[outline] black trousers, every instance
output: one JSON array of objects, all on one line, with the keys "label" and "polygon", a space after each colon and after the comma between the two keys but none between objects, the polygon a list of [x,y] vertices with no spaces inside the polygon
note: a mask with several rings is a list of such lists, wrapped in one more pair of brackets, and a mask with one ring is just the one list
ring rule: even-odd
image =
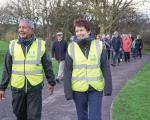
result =
[{"label": "black trousers", "polygon": [[12,91],[12,101],[13,111],[15,115],[17,118],[17,120],[41,120],[41,116],[42,104],[42,90],[34,90],[36,91],[31,91],[26,93],[23,91]]},{"label": "black trousers", "polygon": [[107,49],[108,60],[110,60],[110,49]]},{"label": "black trousers", "polygon": [[138,49],[138,54],[141,59],[142,57],[142,50],[140,49]]},{"label": "black trousers", "polygon": [[124,52],[124,54],[125,62],[129,62],[130,60],[130,52]]}]

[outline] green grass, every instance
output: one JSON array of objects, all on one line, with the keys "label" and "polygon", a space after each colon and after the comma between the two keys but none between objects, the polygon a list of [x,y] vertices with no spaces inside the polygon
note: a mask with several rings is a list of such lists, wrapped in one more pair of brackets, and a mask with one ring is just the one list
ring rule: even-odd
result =
[{"label": "green grass", "polygon": [[59,68],[58,63],[55,59],[53,62],[52,60],[52,65],[55,76],[58,72],[58,66]]},{"label": "green grass", "polygon": [[[58,62],[55,60],[50,60],[52,61],[52,65],[55,76],[58,72],[58,71],[59,67],[58,69],[59,65]],[[49,55],[51,59],[51,51],[49,51]]]},{"label": "green grass", "polygon": [[6,51],[8,49],[9,43],[10,42],[0,41],[0,53],[2,51]]},{"label": "green grass", "polygon": [[4,59],[4,55],[0,55],[0,80],[1,82],[2,72],[2,68]]},{"label": "green grass", "polygon": [[4,62],[4,56],[8,48],[9,44],[9,43],[10,42],[0,41],[0,79],[1,81],[2,73],[2,66]]},{"label": "green grass", "polygon": [[150,62],[143,67],[134,78],[135,79],[130,80],[121,91],[117,97],[115,99],[113,105],[113,110],[112,108],[113,114],[113,120],[150,120]]}]

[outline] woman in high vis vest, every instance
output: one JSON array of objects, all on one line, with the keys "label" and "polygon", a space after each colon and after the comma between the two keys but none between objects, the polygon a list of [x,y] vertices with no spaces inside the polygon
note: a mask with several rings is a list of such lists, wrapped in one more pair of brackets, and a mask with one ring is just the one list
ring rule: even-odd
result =
[{"label": "woman in high vis vest", "polygon": [[106,96],[110,96],[112,92],[112,80],[110,68],[109,64],[107,60],[107,57],[105,45],[100,41],[94,40],[89,39],[90,30],[90,26],[88,22],[85,20],[81,19],[77,19],[74,23],[75,31],[77,38],[77,42],[73,42],[69,44],[66,56],[65,63],[64,85],[64,90],[66,99],[69,100],[73,99],[74,100],[77,112],[78,120],[101,120],[101,111],[102,101],[103,91]]},{"label": "woman in high vis vest", "polygon": [[54,85],[56,84],[54,79],[54,75],[52,69],[52,65],[45,47],[45,41],[41,40],[38,40],[35,36],[33,31],[34,27],[34,25],[30,20],[26,19],[22,19],[19,24],[19,30],[18,28],[19,35],[19,39],[11,41],[10,46],[9,44],[9,49],[6,54],[3,70],[2,80],[0,84],[0,101],[4,99],[5,99],[4,94],[9,82],[10,82],[11,87],[12,91],[12,101],[13,111],[17,119],[18,120],[41,120],[42,100],[42,92],[44,76],[44,72],[49,85],[48,86],[48,91],[50,95],[53,93]]}]

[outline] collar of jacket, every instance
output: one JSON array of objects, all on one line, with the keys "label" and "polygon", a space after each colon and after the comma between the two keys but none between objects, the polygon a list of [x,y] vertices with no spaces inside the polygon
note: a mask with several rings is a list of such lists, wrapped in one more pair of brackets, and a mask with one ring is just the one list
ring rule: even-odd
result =
[{"label": "collar of jacket", "polygon": [[85,46],[90,44],[92,40],[88,38],[80,40],[77,41],[77,43],[81,46]]},{"label": "collar of jacket", "polygon": [[36,38],[35,34],[33,34],[30,36],[32,37],[26,40],[22,38],[19,37],[19,39],[17,43],[18,43],[24,46],[30,46],[28,45],[32,44],[33,41],[37,39]]}]

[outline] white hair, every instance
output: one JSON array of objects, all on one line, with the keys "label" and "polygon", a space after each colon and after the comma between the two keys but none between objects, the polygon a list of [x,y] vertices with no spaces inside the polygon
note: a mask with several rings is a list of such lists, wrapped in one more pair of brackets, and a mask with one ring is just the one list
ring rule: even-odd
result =
[{"label": "white hair", "polygon": [[34,25],[33,21],[32,21],[28,19],[21,19],[20,22],[22,22],[22,21],[27,23],[30,28],[34,29]]}]

